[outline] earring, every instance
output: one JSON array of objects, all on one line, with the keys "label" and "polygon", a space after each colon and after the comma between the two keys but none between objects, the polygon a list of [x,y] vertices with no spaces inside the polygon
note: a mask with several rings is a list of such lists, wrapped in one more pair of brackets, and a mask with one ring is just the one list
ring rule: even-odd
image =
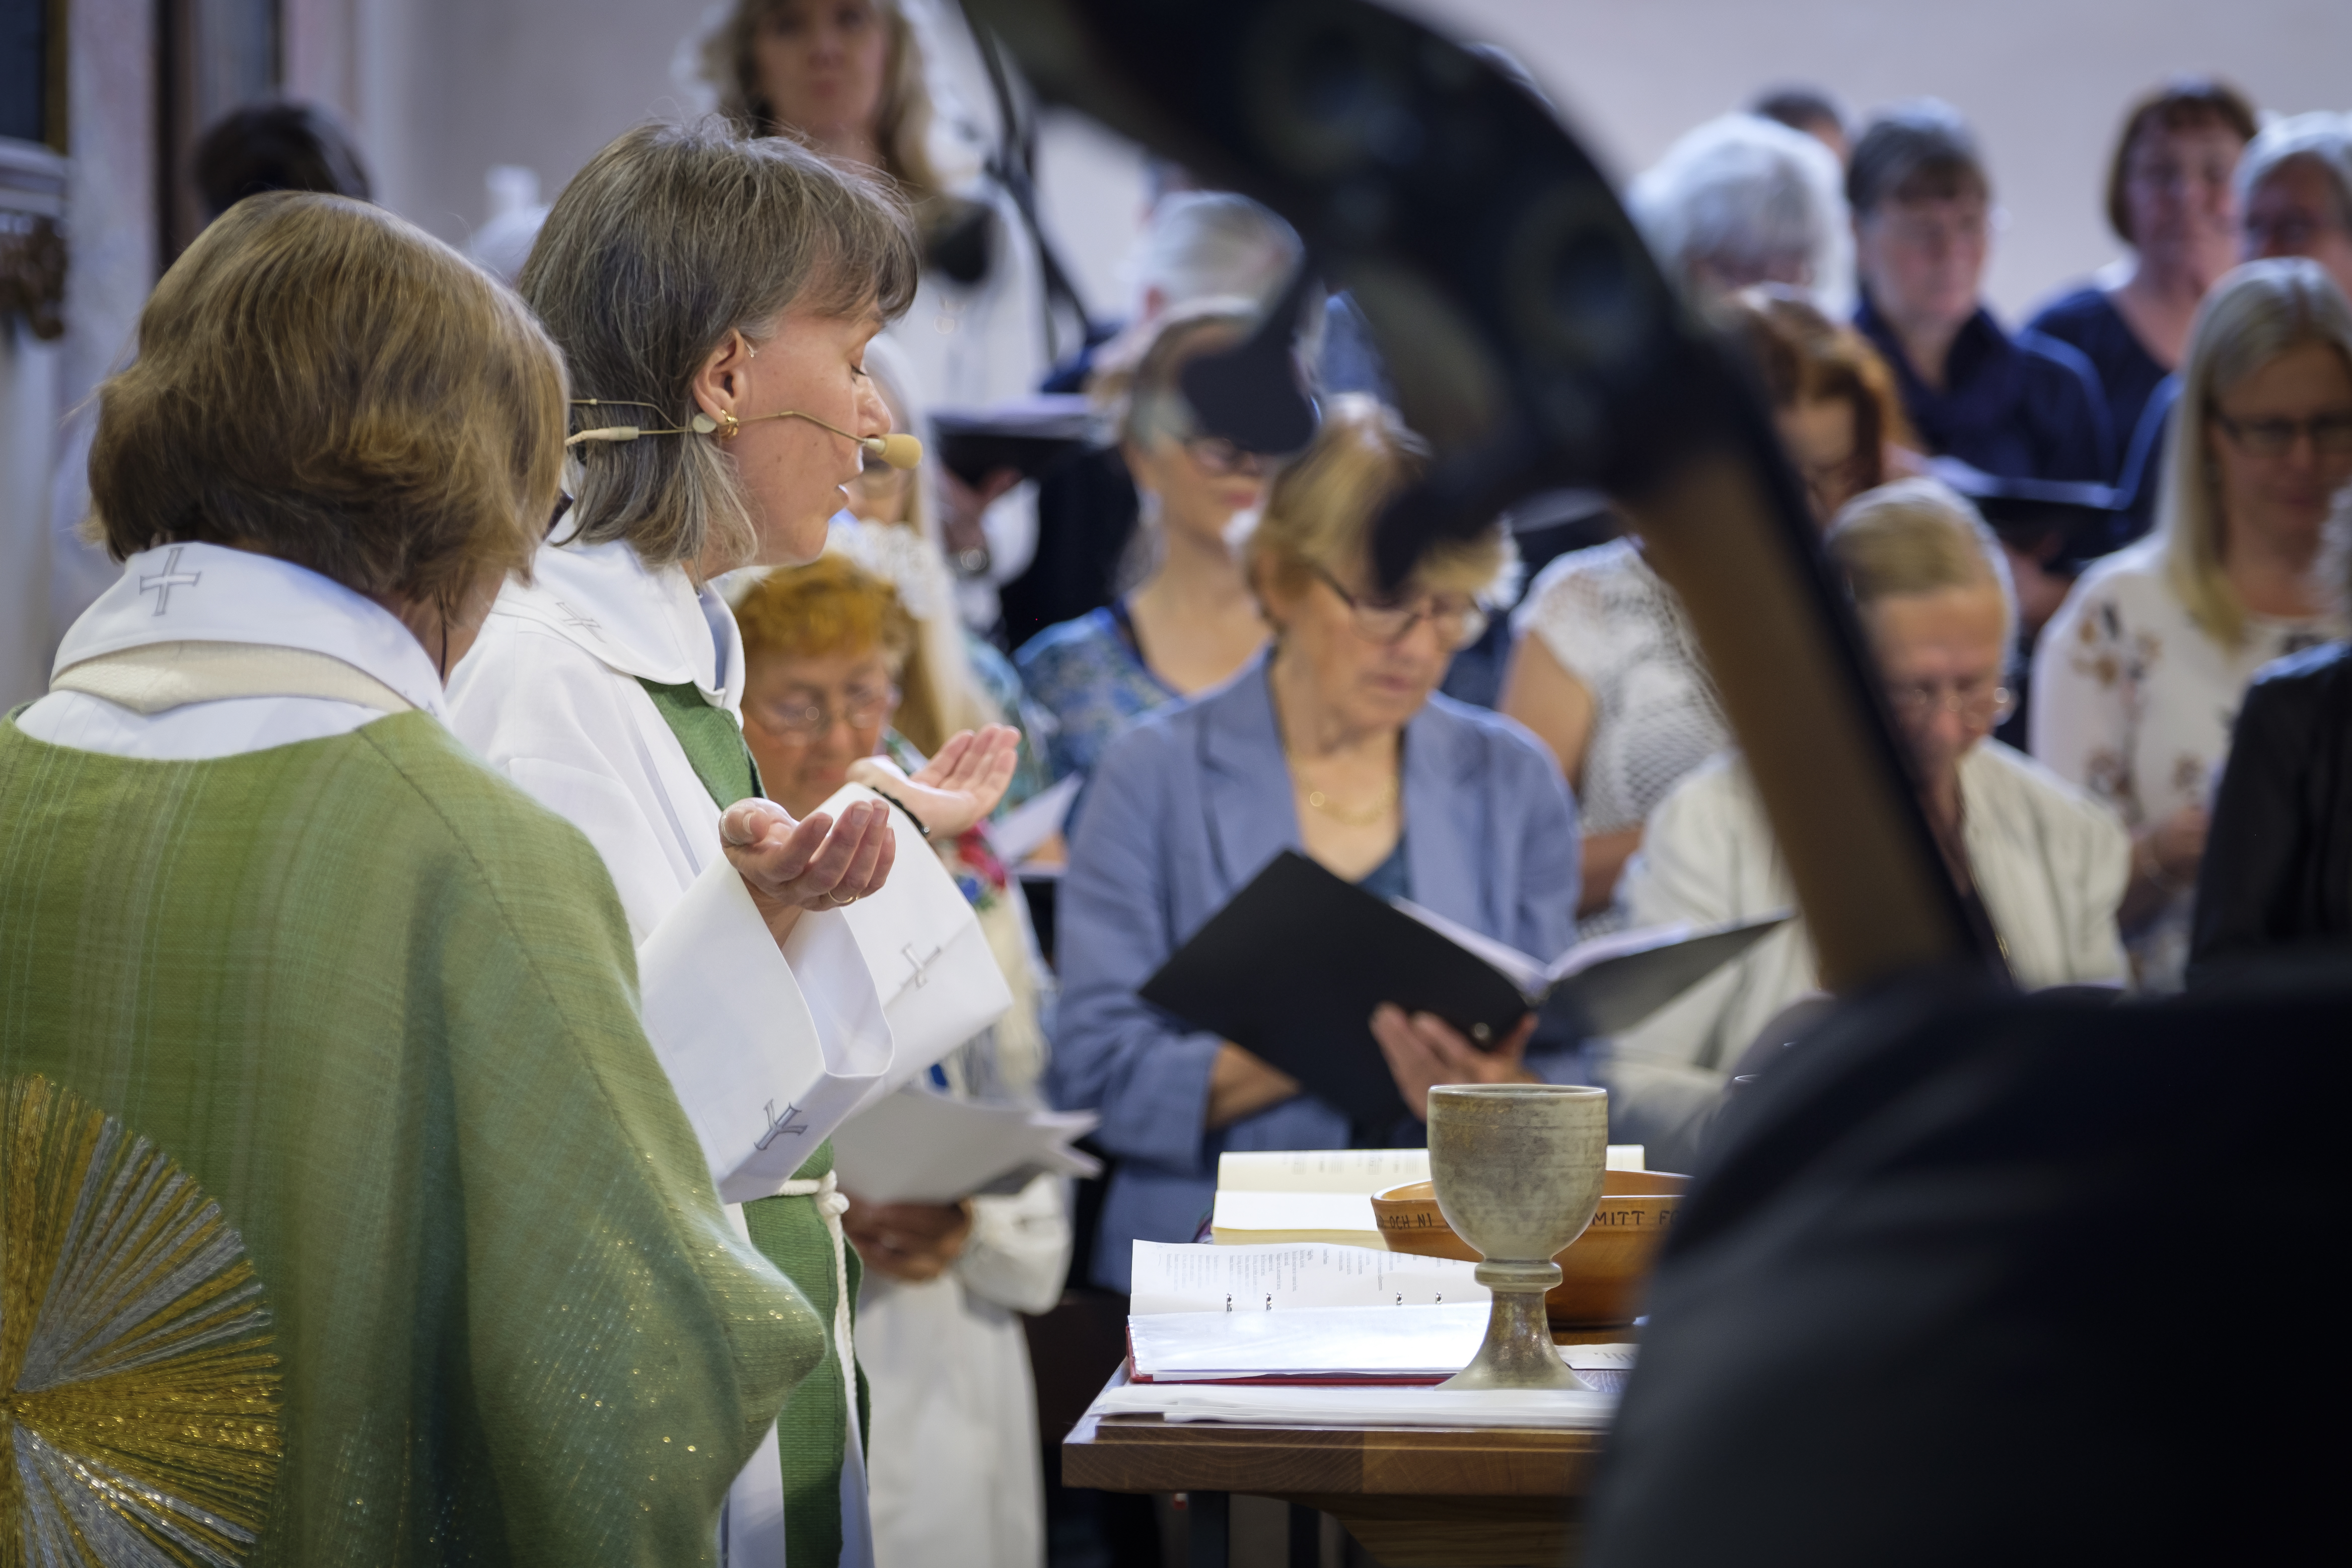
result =
[{"label": "earring", "polygon": [[721,414],[720,418],[719,438],[723,441],[732,439],[740,433],[740,422],[731,411]]}]

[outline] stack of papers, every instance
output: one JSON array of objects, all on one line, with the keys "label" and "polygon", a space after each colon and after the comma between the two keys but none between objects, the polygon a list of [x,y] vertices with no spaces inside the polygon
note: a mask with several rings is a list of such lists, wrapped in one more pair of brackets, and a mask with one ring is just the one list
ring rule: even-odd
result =
[{"label": "stack of papers", "polygon": [[[1489,1308],[1483,1303],[1402,1308],[1302,1308],[1279,1311],[1190,1312],[1129,1317],[1130,1373],[1136,1383],[1265,1382],[1300,1383],[1440,1383],[1461,1370],[1475,1357],[1487,1328]],[[1636,1351],[1633,1344],[1558,1346],[1566,1363],[1575,1370],[1631,1370]]]},{"label": "stack of papers", "polygon": [[1256,1386],[1131,1384],[1105,1390],[1089,1410],[1089,1415],[1158,1414],[1170,1422],[1212,1421],[1292,1426],[1423,1426],[1454,1427],[1532,1427],[1594,1430],[1607,1427],[1618,1401],[1614,1394],[1584,1391],[1462,1391],[1398,1386]]},{"label": "stack of papers", "polygon": [[1098,1174],[1100,1163],[1069,1144],[1098,1123],[1093,1112],[1062,1112],[958,1100],[917,1085],[882,1098],[846,1121],[833,1135],[835,1170],[842,1188],[871,1203],[953,1203],[980,1193],[1015,1191],[1040,1173],[1082,1176]]}]

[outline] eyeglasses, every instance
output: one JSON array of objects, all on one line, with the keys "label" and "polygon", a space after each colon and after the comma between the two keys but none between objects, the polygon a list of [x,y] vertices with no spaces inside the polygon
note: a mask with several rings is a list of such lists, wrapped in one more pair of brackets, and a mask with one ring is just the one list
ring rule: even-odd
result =
[{"label": "eyeglasses", "polygon": [[2331,456],[2352,454],[2352,411],[2333,412],[2301,420],[2283,418],[2235,420],[2215,409],[2209,416],[2237,445],[2256,457],[2273,458],[2287,456],[2307,434],[2316,453]]},{"label": "eyeglasses", "polygon": [[1265,455],[1246,450],[1225,437],[1202,437],[1182,441],[1182,447],[1205,474],[1219,478],[1240,475],[1255,478],[1264,477],[1269,470],[1273,462]]},{"label": "eyeglasses", "polygon": [[1354,631],[1364,639],[1385,647],[1398,644],[1425,619],[1431,623],[1444,645],[1457,651],[1479,640],[1488,623],[1488,615],[1473,602],[1429,595],[1416,605],[1360,600],[1320,565],[1309,569],[1345,604],[1350,612]]},{"label": "eyeglasses", "polygon": [[1998,726],[2014,709],[2014,695],[2005,687],[1982,679],[1949,683],[1931,681],[1889,684],[1887,697],[1898,719],[1908,724],[1930,721],[1939,712],[1954,712],[1973,728],[1989,729]]},{"label": "eyeglasses", "polygon": [[900,701],[902,692],[894,685],[878,689],[855,689],[845,693],[838,710],[826,703],[763,704],[752,710],[764,727],[779,734],[789,744],[805,744],[829,732],[837,720],[845,721],[853,730],[876,729],[887,721]]}]

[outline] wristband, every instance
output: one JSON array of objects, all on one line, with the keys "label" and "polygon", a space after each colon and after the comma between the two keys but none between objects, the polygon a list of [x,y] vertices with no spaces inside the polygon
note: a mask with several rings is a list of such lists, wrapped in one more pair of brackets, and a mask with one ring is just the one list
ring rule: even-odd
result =
[{"label": "wristband", "polygon": [[883,790],[867,785],[876,795],[905,815],[917,829],[921,837],[928,841],[931,836],[930,831],[919,816],[902,801]]}]

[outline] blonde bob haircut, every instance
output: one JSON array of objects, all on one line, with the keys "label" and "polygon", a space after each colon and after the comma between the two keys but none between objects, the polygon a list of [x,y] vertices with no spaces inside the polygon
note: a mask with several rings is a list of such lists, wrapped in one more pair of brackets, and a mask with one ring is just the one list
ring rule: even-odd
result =
[{"label": "blonde bob haircut", "polygon": [[1914,478],[1895,481],[1858,496],[1842,510],[1824,536],[1824,550],[1843,575],[1855,605],[1864,609],[1885,598],[1993,588],[2002,599],[2006,643],[2013,637],[2019,618],[2012,583],[1999,543],[1972,504],[1938,479]]},{"label": "blonde bob haircut", "polygon": [[[746,138],[719,120],[691,126],[643,124],[608,144],[569,184],[552,206],[517,286],[566,356],[575,399],[633,400],[654,406],[621,408],[625,423],[684,427],[697,410],[690,390],[697,373],[734,331],[756,344],[772,336],[795,307],[845,320],[870,313],[887,321],[907,309],[917,284],[918,255],[905,205],[883,185],[785,140]],[[752,510],[733,462],[716,437],[688,434],[583,445],[575,487],[582,542],[627,541],[649,566],[718,562],[717,571],[750,559],[757,543]],[[585,426],[615,423],[612,410],[578,409]]]},{"label": "blonde bob haircut", "polygon": [[210,542],[254,550],[312,570],[360,594],[430,603],[457,619],[484,574],[526,574],[559,495],[566,384],[557,352],[520,301],[441,242],[384,210],[341,196],[281,191],[246,198],[206,228],[163,277],[139,319],[136,361],[101,384],[90,464],[94,535],[116,561],[166,542]]},{"label": "blonde bob haircut", "polygon": [[2320,265],[2305,258],[2284,258],[2250,261],[2222,277],[2206,296],[2195,318],[2180,373],[2180,391],[2168,417],[2162,481],[2156,511],[2166,582],[2197,626],[2227,647],[2241,645],[2246,634],[2246,611],[2224,574],[2224,524],[2210,445],[2220,401],[2242,381],[2290,350],[2313,342],[2333,346],[2352,374],[2352,310]]},{"label": "blonde bob haircut", "polygon": [[[896,0],[852,0],[871,9],[887,32],[887,60],[874,136],[887,170],[912,204],[919,205],[943,194],[943,184],[928,147],[934,110],[921,45],[908,14]],[[716,94],[719,110],[753,136],[800,136],[802,129],[782,123],[761,87],[755,48],[758,30],[771,19],[797,6],[808,8],[836,0],[738,0],[720,13],[701,39],[700,75]]]},{"label": "blonde bob haircut", "polygon": [[[1306,452],[1281,471],[1270,489],[1263,517],[1244,545],[1244,567],[1261,601],[1270,585],[1297,592],[1317,567],[1343,578],[1370,567],[1371,526],[1387,503],[1426,473],[1430,449],[1394,410],[1364,394],[1336,394],[1325,400],[1320,426]],[[1516,555],[1498,522],[1468,540],[1438,540],[1416,563],[1408,579],[1420,589],[1489,597],[1516,563]]]}]

